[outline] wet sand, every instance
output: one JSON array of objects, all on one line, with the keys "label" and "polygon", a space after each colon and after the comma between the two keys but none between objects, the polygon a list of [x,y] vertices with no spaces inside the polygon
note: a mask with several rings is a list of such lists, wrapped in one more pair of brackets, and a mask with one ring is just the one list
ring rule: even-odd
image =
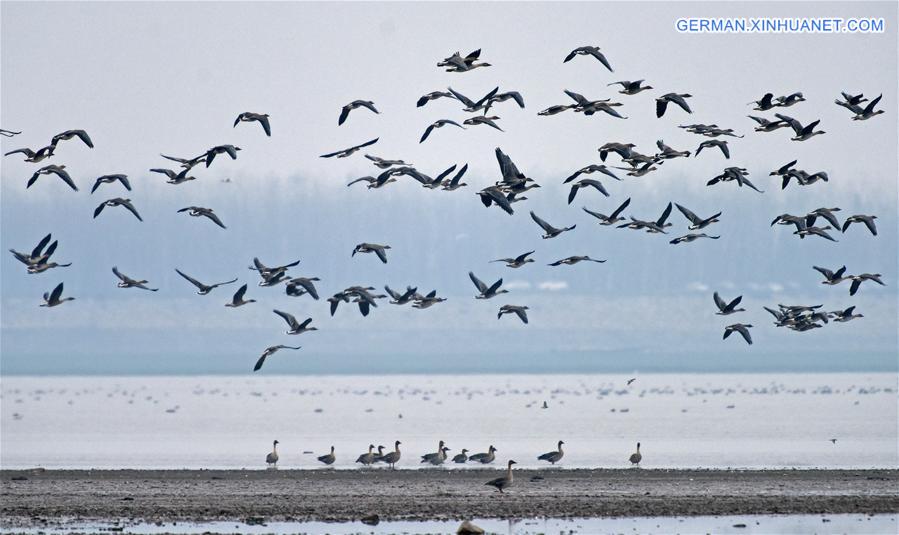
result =
[{"label": "wet sand", "polygon": [[516,470],[514,486],[502,494],[483,484],[503,471],[478,469],[366,470],[44,470],[38,470],[0,471],[0,525],[7,527],[35,527],[81,520],[103,521],[126,519],[154,522],[235,520],[296,521],[352,521],[377,513],[382,520],[438,520],[481,518],[673,516],[679,515],[899,513],[899,470],[807,470],[725,471],[624,469],[610,470]]}]

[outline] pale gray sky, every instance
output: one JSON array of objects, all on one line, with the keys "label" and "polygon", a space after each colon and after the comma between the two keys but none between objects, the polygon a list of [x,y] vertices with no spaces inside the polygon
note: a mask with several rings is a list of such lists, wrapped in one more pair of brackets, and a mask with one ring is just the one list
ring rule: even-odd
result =
[{"label": "pale gray sky", "polygon": [[[897,7],[895,3],[583,3],[561,4],[325,3],[1,3],[0,8],[0,127],[25,132],[2,142],[3,151],[45,145],[53,134],[75,127],[88,130],[97,148],[64,141],[51,162],[66,165],[82,190],[76,194],[51,177],[25,191],[25,182],[36,167],[15,156],[2,158],[2,248],[29,249],[48,231],[61,241],[56,259],[75,263],[69,268],[31,276],[8,253],[0,263],[2,371],[242,371],[267,344],[300,342],[303,352],[280,357],[271,371],[373,370],[418,371],[453,367],[529,370],[626,369],[720,369],[738,361],[737,367],[894,367],[897,348]],[[608,141],[632,142],[649,154],[657,140],[691,151],[704,139],[675,127],[692,122],[715,123],[747,135],[730,141],[731,161],[715,152],[668,162],[650,176],[618,182],[602,178],[612,197],[584,190],[570,207],[562,180],[579,167],[600,161],[595,148]],[[323,297],[352,284],[435,289],[450,300],[423,312],[384,304],[365,319],[347,307],[331,318],[323,301],[283,296],[283,289],[257,288],[247,266],[254,255],[271,264],[303,260],[291,273],[320,277]],[[887,33],[867,35],[686,35],[675,32],[674,21],[685,16],[815,16],[884,17]],[[469,163],[468,188],[453,192],[424,190],[409,178],[374,192],[345,182],[378,171],[360,154],[338,161],[317,156],[379,136],[369,153],[409,161],[432,176],[451,164]],[[580,207],[608,212],[631,196],[630,215],[654,219],[671,200],[704,215],[723,209],[722,222],[710,229],[722,239],[675,246],[666,241],[686,231],[686,221],[675,211],[670,238],[600,227]],[[417,142],[426,125],[439,118],[461,120],[468,116],[450,99],[415,108],[419,95],[450,86],[476,98],[496,86],[523,93],[526,110],[505,102],[494,108],[506,133],[483,127],[437,130],[424,145]],[[821,206],[841,206],[844,214],[877,213],[880,236],[854,227],[836,243],[799,238],[768,222],[782,212],[800,214]],[[827,134],[803,143],[790,142],[786,131],[753,133],[748,102],[769,91],[780,95],[802,90],[808,100],[785,111],[805,123],[819,118]],[[543,186],[508,215],[480,205],[474,192],[499,178],[493,148],[500,147]],[[835,309],[856,304],[865,319],[804,334],[774,328],[762,304],[813,302]],[[242,146],[238,160],[218,160],[193,182],[173,187],[147,169],[164,165],[159,152],[190,157],[222,142]],[[91,211],[103,199],[124,194],[117,184],[87,193],[96,175],[127,172],[144,224],[113,210],[92,221]],[[626,120],[569,113],[538,118],[538,110],[568,101],[562,89],[620,101]],[[208,283],[240,276],[260,302],[234,311],[223,307],[232,287],[201,298],[173,272],[175,266]],[[825,288],[811,265],[845,265],[850,272],[882,272],[888,287],[866,287],[850,299],[847,285]],[[884,115],[859,123],[833,102],[841,90],[882,96]],[[793,159],[809,172],[826,170],[832,181],[783,191],[767,172]],[[493,67],[462,74],[444,72],[434,64],[456,50],[477,49]],[[704,183],[728,165],[746,166],[764,194]],[[486,302],[474,300],[468,270],[490,281],[503,276],[512,293]],[[692,116],[673,108],[661,120],[654,117],[654,97],[669,91],[691,93]],[[321,331],[290,338],[272,307],[313,318]],[[731,297],[742,294],[748,313],[727,318],[713,316],[712,291]],[[616,72],[610,73],[589,57],[561,63],[568,51],[585,43],[602,46]],[[157,294],[115,288],[112,265],[161,287]],[[546,241],[526,213],[532,209],[554,224],[579,225],[574,232]],[[226,231],[174,211],[191,204],[213,207],[229,227]],[[370,256],[350,258],[352,247],[363,240],[393,245],[386,267]],[[39,308],[40,295],[62,280],[76,301],[52,310]],[[755,346],[719,338],[729,319],[754,324]],[[267,139],[256,124],[230,125],[243,110],[270,113],[274,135]],[[533,249],[538,262],[516,272],[486,261]],[[643,78],[656,89],[636,96],[620,96],[606,83]],[[504,302],[531,306],[531,325],[494,316]],[[550,269],[546,263],[577,253],[608,259],[608,263]],[[358,98],[375,100],[380,116],[358,109],[338,128],[340,106]]]}]

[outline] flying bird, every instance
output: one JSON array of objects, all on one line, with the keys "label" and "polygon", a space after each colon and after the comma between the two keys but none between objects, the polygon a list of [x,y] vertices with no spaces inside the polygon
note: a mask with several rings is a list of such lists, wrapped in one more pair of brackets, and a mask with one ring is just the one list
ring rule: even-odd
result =
[{"label": "flying bird", "polygon": [[489,287],[482,281],[475,276],[473,272],[469,272],[469,276],[479,293],[475,298],[478,299],[489,299],[503,293],[508,293],[508,290],[500,289],[503,279],[497,280],[494,284]]},{"label": "flying bird", "polygon": [[387,261],[386,250],[392,248],[388,245],[383,245],[368,243],[361,243],[356,245],[351,255],[351,256],[355,256],[356,253],[375,253],[382,262],[386,265]]},{"label": "flying bird", "polygon": [[726,327],[724,332],[723,339],[727,338],[734,332],[738,332],[743,337],[747,344],[752,345],[752,341],[750,333],[748,329],[753,326],[749,324],[736,323],[738,324],[733,324]]},{"label": "flying bird", "polygon": [[607,260],[599,260],[593,259],[588,256],[570,256],[548,264],[549,266],[574,265],[580,262],[585,261],[600,263],[605,263]]},{"label": "flying bird", "polygon": [[601,213],[589,210],[585,207],[581,207],[585,212],[600,220],[601,225],[609,226],[624,220],[625,219],[618,216],[629,206],[631,198],[627,198],[611,215],[607,216]]},{"label": "flying bird", "polygon": [[599,47],[593,46],[581,46],[573,50],[567,55],[563,61],[563,63],[571,60],[578,55],[588,56],[586,55],[592,56],[605,66],[611,73],[613,70],[604,54],[601,52]]},{"label": "flying bird", "polygon": [[113,198],[100,203],[94,211],[93,217],[95,218],[108,206],[110,207],[121,206],[131,212],[139,221],[143,221],[140,215],[129,199],[123,198]]},{"label": "flying bird", "polygon": [[241,122],[259,122],[267,136],[271,137],[271,131],[269,119],[269,114],[261,114],[250,112],[243,112],[235,120],[233,126],[236,127]]},{"label": "flying bird", "polygon": [[146,280],[135,280],[120,272],[117,267],[113,267],[112,271],[121,281],[117,283],[117,287],[122,288],[138,288],[154,292],[158,291],[158,288],[149,288],[144,285],[149,282]]},{"label": "flying bird", "polygon": [[57,306],[67,301],[75,300],[74,297],[61,298],[64,286],[64,283],[60,283],[50,292],[44,292],[43,297],[44,303],[39,306],[44,307],[48,307],[48,308]]},{"label": "flying bird", "polygon": [[242,150],[241,148],[233,145],[225,144],[227,145],[220,145],[210,148],[205,154],[205,165],[208,169],[217,154],[226,154],[230,156],[232,160],[236,160],[238,151]]},{"label": "flying bird", "polygon": [[301,349],[301,345],[296,347],[283,345],[278,345],[274,346],[271,346],[265,349],[262,354],[257,361],[253,369],[254,372],[259,370],[263,365],[267,357],[269,357],[281,349],[287,349],[296,350]]},{"label": "flying bird", "polygon": [[877,229],[874,220],[878,217],[874,215],[863,215],[859,214],[848,217],[844,222],[841,229],[844,234],[852,223],[864,223],[873,236],[877,236]]},{"label": "flying bird", "polygon": [[739,312],[746,311],[742,308],[737,309],[736,306],[739,305],[742,300],[742,296],[739,296],[728,303],[723,300],[719,295],[718,292],[714,292],[713,296],[714,302],[719,311],[715,314],[724,316]]},{"label": "flying bird", "polygon": [[548,239],[553,238],[564,232],[572,230],[576,228],[576,224],[569,227],[558,228],[554,227],[539,217],[531,210],[530,216],[544,231],[543,239]]},{"label": "flying bird", "polygon": [[104,175],[97,178],[91,190],[91,195],[98,189],[101,184],[119,182],[130,192],[132,189],[129,181],[127,175],[123,174],[111,174],[109,175]]},{"label": "flying bird", "polygon": [[190,206],[177,210],[178,213],[186,212],[193,217],[206,217],[221,228],[226,229],[227,227],[223,224],[218,215],[214,213],[214,209],[196,206]]},{"label": "flying bird", "polygon": [[246,304],[253,303],[257,301],[254,299],[245,300],[244,296],[247,290],[248,285],[244,284],[235,292],[233,296],[231,301],[225,304],[226,307],[232,308],[236,308]]},{"label": "flying bird", "polygon": [[179,275],[192,284],[198,289],[198,295],[207,295],[214,289],[220,286],[227,285],[236,282],[237,278],[229,281],[206,285],[184,273],[176,268],[175,270]]},{"label": "flying bird", "polygon": [[342,107],[342,110],[338,121],[338,125],[342,125],[348,117],[351,111],[360,107],[364,107],[377,114],[380,112],[375,108],[373,101],[355,100]]},{"label": "flying bird", "polygon": [[319,156],[322,158],[329,158],[333,157],[344,158],[349,156],[353,154],[362,148],[375,144],[379,138],[375,138],[364,143],[349,148],[326,154]]},{"label": "flying bird", "polygon": [[527,257],[536,251],[531,251],[522,254],[514,258],[506,258],[489,261],[492,262],[501,262],[505,263],[507,267],[514,268],[518,268],[523,266],[527,263],[535,262],[534,260]]},{"label": "flying bird", "polygon": [[677,105],[687,112],[692,114],[692,111],[685,99],[690,97],[693,95],[686,94],[669,93],[656,98],[656,114],[659,119],[665,114],[669,101]]},{"label": "flying bird", "polygon": [[42,161],[53,156],[55,149],[55,145],[51,145],[40,148],[36,151],[34,151],[29,148],[21,148],[5,153],[4,156],[20,153],[25,155],[26,157],[24,161],[34,163]]},{"label": "flying bird", "polygon": [[453,125],[458,127],[462,129],[466,128],[454,121],[446,119],[440,119],[429,125],[424,132],[420,139],[420,143],[424,142],[435,128],[441,128],[446,125]]},{"label": "flying bird", "polygon": [[58,165],[50,164],[39,169],[31,176],[26,185],[26,189],[31,187],[41,175],[55,174],[73,190],[78,192],[78,189],[70,175],[65,171],[66,165]]},{"label": "flying bird", "polygon": [[75,130],[67,130],[52,137],[51,145],[55,147],[60,141],[73,139],[74,137],[78,137],[84,144],[90,148],[94,148],[94,144],[88,135],[84,130],[77,129]]},{"label": "flying bird", "polygon": [[528,324],[528,319],[526,311],[529,310],[527,306],[508,305],[508,304],[500,307],[497,317],[499,319],[506,314],[516,314],[519,318],[524,324]]},{"label": "flying bird", "polygon": [[308,327],[312,320],[312,318],[308,318],[301,323],[292,315],[288,313],[276,309],[272,311],[285,320],[290,329],[285,333],[289,335],[296,335],[311,331],[317,330],[317,327]]}]

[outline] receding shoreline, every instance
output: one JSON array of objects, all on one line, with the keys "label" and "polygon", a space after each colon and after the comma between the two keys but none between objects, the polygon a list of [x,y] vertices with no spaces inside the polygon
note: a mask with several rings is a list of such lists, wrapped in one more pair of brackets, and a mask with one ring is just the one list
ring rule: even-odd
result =
[{"label": "receding shoreline", "polygon": [[75,521],[143,520],[148,522],[242,520],[259,517],[268,521],[353,521],[375,513],[383,520],[442,520],[476,518],[683,516],[693,515],[899,513],[899,470],[662,470],[638,469],[516,470],[514,486],[502,495],[483,483],[502,472],[495,469],[450,470],[221,470],[0,470],[0,525],[7,527],[36,527]]}]

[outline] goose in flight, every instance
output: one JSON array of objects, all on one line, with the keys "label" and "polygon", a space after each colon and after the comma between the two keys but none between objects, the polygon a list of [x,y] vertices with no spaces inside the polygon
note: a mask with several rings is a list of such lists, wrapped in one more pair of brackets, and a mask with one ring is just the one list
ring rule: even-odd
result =
[{"label": "goose in flight", "polygon": [[479,60],[481,49],[477,49],[463,58],[458,51],[452,55],[437,63],[437,67],[447,67],[445,72],[466,72],[478,68],[491,66],[491,64],[485,62],[475,63]]},{"label": "goose in flight", "polygon": [[269,119],[269,114],[261,114],[250,112],[244,112],[237,116],[232,127],[236,127],[241,122],[259,122],[265,132],[266,136],[271,137],[271,131]]},{"label": "goose in flight", "polygon": [[144,285],[149,282],[146,280],[135,280],[120,272],[116,267],[112,267],[112,272],[121,280],[117,284],[117,288],[139,288],[145,290],[156,292],[159,288],[149,288]]},{"label": "goose in flight", "polygon": [[108,175],[104,175],[97,178],[91,190],[91,195],[98,189],[101,184],[108,183],[113,183],[117,181],[121,183],[128,191],[132,190],[129,180],[125,174],[112,174]]},{"label": "goose in flight", "polygon": [[194,180],[197,178],[193,176],[188,176],[191,167],[187,167],[178,172],[164,168],[156,168],[150,169],[150,172],[165,174],[168,178],[167,183],[175,185],[178,185],[188,181]]},{"label": "goose in flight", "polygon": [[753,326],[749,324],[736,323],[726,327],[723,335],[723,339],[727,338],[734,332],[738,332],[743,337],[747,344],[752,345],[752,341],[751,336],[748,329]]},{"label": "goose in flight", "polygon": [[802,92],[796,92],[786,96],[781,96],[776,98],[776,106],[783,107],[789,107],[795,104],[806,100],[804,97]]},{"label": "goose in flight", "polygon": [[577,105],[554,105],[539,112],[538,111],[538,116],[550,116],[558,114],[570,109],[573,109],[577,107]]},{"label": "goose in flight", "polygon": [[383,245],[368,243],[361,243],[356,245],[351,255],[351,256],[355,256],[356,253],[375,253],[381,261],[381,262],[385,264],[387,263],[386,250],[392,248],[388,245]]},{"label": "goose in flight", "polygon": [[477,101],[474,101],[450,87],[447,88],[454,98],[463,104],[463,111],[474,113],[483,110],[485,114],[489,106],[489,101],[499,92],[499,87],[497,86]]},{"label": "goose in flight", "polygon": [[469,277],[478,290],[479,295],[475,296],[476,299],[489,299],[503,293],[508,293],[508,290],[500,289],[503,279],[501,278],[489,287],[472,272],[469,272]]},{"label": "goose in flight", "polygon": [[501,118],[497,116],[475,116],[467,119],[463,121],[463,124],[471,126],[482,124],[487,125],[504,133],[504,130],[497,125],[495,121]]},{"label": "goose in flight", "polygon": [[361,107],[367,108],[375,114],[379,114],[379,112],[375,107],[374,102],[362,100],[355,100],[342,107],[342,110],[338,121],[338,125],[343,125],[351,111]]},{"label": "goose in flight", "polygon": [[800,221],[801,227],[792,233],[798,235],[801,239],[807,236],[816,235],[834,242],[838,241],[828,234],[826,231],[833,228],[829,226],[821,227],[807,225],[804,221]]},{"label": "goose in flight", "polygon": [[61,298],[64,286],[64,283],[60,283],[50,292],[45,292],[43,295],[43,299],[44,303],[39,306],[43,307],[55,307],[67,301],[75,300],[74,297]]},{"label": "goose in flight", "polygon": [[390,183],[396,182],[394,175],[399,174],[400,170],[405,169],[404,167],[397,167],[395,168],[390,168],[379,174],[378,177],[366,176],[358,178],[349,182],[346,187],[349,187],[357,183],[364,182],[368,183],[367,189],[378,189]]},{"label": "goose in flight", "polygon": [[214,223],[223,229],[227,228],[211,208],[208,208],[196,206],[190,206],[177,210],[178,213],[186,212],[193,217],[205,217],[209,219]]},{"label": "goose in flight", "polygon": [[701,218],[687,208],[675,203],[675,205],[680,212],[692,223],[689,225],[688,230],[700,230],[714,223],[719,222],[718,218],[723,212],[719,212],[707,218]]},{"label": "goose in flight", "polygon": [[[841,229],[844,234],[852,223],[864,223],[873,236],[877,236],[877,229],[874,220],[878,217],[875,215],[865,215],[859,214],[848,217],[844,222]],[[839,228],[839,224],[835,226]]]},{"label": "goose in flight", "polygon": [[721,182],[735,181],[739,187],[746,186],[760,193],[764,193],[764,191],[759,189],[752,183],[748,177],[748,172],[745,168],[733,167],[724,168],[724,171],[707,182],[707,186],[711,186]]},{"label": "goose in flight", "polygon": [[129,199],[125,198],[114,198],[101,202],[93,212],[93,218],[95,218],[108,206],[110,207],[121,206],[131,212],[139,221],[143,221],[140,215]]},{"label": "goose in flight", "polygon": [[512,305],[506,304],[501,306],[499,310],[497,315],[497,319],[500,319],[503,315],[508,314],[516,314],[519,318],[524,324],[528,324],[528,319],[526,311],[529,309],[527,306],[522,306]]},{"label": "goose in flight", "polygon": [[48,262],[50,256],[55,249],[56,241],[48,249],[48,253],[44,255],[36,262],[27,266],[27,270],[29,274],[35,274],[42,273],[50,269],[58,267],[68,267],[72,265],[72,263],[65,263],[61,264],[56,262]]},{"label": "goose in flight", "polygon": [[558,228],[554,227],[539,217],[531,210],[530,215],[533,221],[537,223],[544,231],[543,239],[548,239],[553,238],[564,232],[572,230],[577,226],[573,225],[569,227]]},{"label": "goose in flight", "polygon": [[810,185],[820,180],[828,182],[829,178],[827,173],[822,171],[812,174],[810,174],[803,170],[793,169],[789,169],[786,173],[782,174],[782,189],[785,189],[788,185],[791,179],[795,178],[797,183],[801,186],[805,186]]},{"label": "goose in flight", "polygon": [[885,286],[881,279],[881,274],[876,274],[862,273],[862,274],[854,276],[849,277],[852,281],[850,288],[850,296],[854,296],[858,290],[863,281],[869,280],[875,282],[880,285]]},{"label": "goose in flight", "polygon": [[623,87],[619,92],[620,94],[629,95],[635,95],[645,90],[652,89],[654,88],[651,86],[641,84],[646,80],[640,79],[642,80],[630,81],[620,81],[607,84],[607,86],[620,85]]},{"label": "goose in flight", "polygon": [[637,445],[636,452],[632,454],[629,458],[629,460],[632,464],[633,465],[637,465],[641,462],[642,458],[642,454],[640,452],[640,444],[638,441]]},{"label": "goose in flight", "polygon": [[674,239],[669,242],[669,243],[674,245],[682,243],[688,243],[696,240],[702,238],[714,239],[716,240],[720,238],[720,236],[714,236],[708,235],[704,233],[691,233]]},{"label": "goose in flight", "polygon": [[237,160],[237,151],[243,150],[241,148],[230,144],[221,145],[210,148],[205,154],[205,165],[208,169],[217,154],[228,154],[232,160]]},{"label": "goose in flight", "polygon": [[408,164],[402,160],[391,160],[378,157],[367,154],[364,154],[365,158],[373,162],[373,165],[381,169],[387,169],[394,166],[406,166],[412,164]]},{"label": "goose in flight", "polygon": [[287,280],[286,294],[291,296],[298,297],[308,293],[314,300],[319,300],[319,295],[315,286],[313,283],[321,280],[317,277],[313,277],[309,278],[305,277],[298,277]]},{"label": "goose in flight", "polygon": [[344,158],[350,156],[362,148],[375,144],[380,138],[375,138],[364,143],[349,148],[326,154],[319,156],[322,158],[329,158],[333,157]]},{"label": "goose in flight", "polygon": [[514,209],[512,208],[510,198],[511,194],[505,194],[496,186],[490,186],[478,192],[477,195],[479,195],[484,206],[489,207],[494,203],[510,215],[514,214]]},{"label": "goose in flight", "polygon": [[184,158],[165,155],[160,153],[160,156],[166,159],[179,163],[180,167],[189,169],[201,163],[204,163],[206,159],[206,153],[202,154],[193,158]]},{"label": "goose in flight", "polygon": [[498,450],[492,445],[490,445],[487,453],[480,453],[469,456],[469,461],[475,462],[479,462],[483,464],[487,464],[492,463],[495,458],[495,454]]},{"label": "goose in flight", "polygon": [[829,269],[816,266],[812,268],[822,274],[826,279],[820,283],[827,285],[835,285],[851,278],[851,276],[847,277],[842,276],[846,273],[846,267],[845,265],[835,271]]},{"label": "goose in flight", "polygon": [[775,116],[789,124],[793,128],[795,135],[791,140],[796,141],[805,141],[817,135],[827,133],[824,131],[818,131],[814,130],[821,121],[817,120],[804,126],[797,120],[791,117],[777,113]]},{"label": "goose in flight", "polygon": [[525,108],[523,97],[518,91],[509,91],[508,92],[498,93],[495,94],[488,99],[484,107],[484,114],[486,114],[492,106],[498,103],[513,100],[521,109]]},{"label": "goose in flight", "polygon": [[60,141],[73,139],[74,137],[78,137],[84,144],[90,148],[94,148],[94,144],[88,135],[84,130],[77,129],[75,130],[67,130],[52,137],[51,141],[51,145],[55,147]]},{"label": "goose in flight", "polygon": [[611,215],[607,216],[601,213],[592,211],[583,206],[582,209],[587,213],[600,220],[600,224],[606,226],[612,225],[625,219],[620,217],[621,213],[629,206],[631,199],[627,198]]},{"label": "goose in flight", "polygon": [[291,335],[296,335],[311,331],[317,330],[317,327],[308,327],[312,320],[312,318],[308,318],[301,323],[291,314],[274,309],[273,312],[285,320],[290,328],[290,330],[286,331],[286,334]]},{"label": "goose in flight", "polygon": [[680,157],[689,157],[691,153],[688,151],[678,151],[665,144],[663,140],[657,140],[656,144],[661,152],[655,155],[654,159],[659,160],[663,160],[672,159]]},{"label": "goose in flight", "polygon": [[514,460],[509,460],[508,462],[507,475],[488,481],[485,485],[494,487],[502,494],[503,490],[510,487],[513,483],[512,465],[517,464]]},{"label": "goose in flight", "polygon": [[264,278],[273,277],[281,275],[284,275],[289,268],[297,266],[301,262],[298,260],[285,265],[273,267],[269,267],[265,265],[255,256],[253,259],[253,266],[249,266],[248,269],[256,271]]},{"label": "goose in flight", "polygon": [[553,465],[561,460],[564,454],[562,447],[564,442],[560,440],[557,445],[557,450],[545,453],[540,456],[536,459],[550,462]]},{"label": "goose in flight", "polygon": [[573,111],[589,116],[601,111],[620,119],[624,119],[628,118],[619,114],[614,108],[623,105],[620,103],[610,102],[609,99],[596,100],[592,101],[582,95],[566,89],[565,94],[572,98],[576,103]]},{"label": "goose in flight", "polygon": [[50,164],[39,169],[31,176],[26,185],[26,189],[31,187],[41,175],[55,174],[71,188],[75,191],[79,191],[73,180],[65,169],[66,165],[58,165]]},{"label": "goose in flight", "polygon": [[622,180],[604,165],[591,164],[578,170],[563,181],[563,183],[568,183],[572,181],[582,174],[591,174],[597,172],[604,174],[616,180]]},{"label": "goose in flight", "polygon": [[417,293],[414,296],[414,301],[412,307],[418,309],[425,309],[436,304],[446,301],[447,298],[437,297],[436,289],[423,296]]},{"label": "goose in flight", "polygon": [[0,129],[0,136],[7,137],[13,137],[22,133],[21,131],[14,131],[2,129]]},{"label": "goose in flight", "polygon": [[812,226],[819,216],[827,221],[837,229],[839,229],[840,225],[834,213],[842,210],[839,207],[829,208],[822,207],[806,214],[805,222],[807,226]]},{"label": "goose in flight", "polygon": [[[258,359],[253,369],[254,372],[261,369],[266,359],[274,354],[281,349],[286,349],[297,350],[301,349],[301,345],[296,347],[284,345],[277,345],[273,346],[266,348]],[[333,453],[333,446],[332,448],[332,455]]]},{"label": "goose in flight", "polygon": [[767,93],[759,100],[748,103],[757,105],[753,109],[757,111],[767,111],[777,106],[773,101],[774,97],[773,93]]},{"label": "goose in flight", "polygon": [[739,296],[728,303],[723,300],[717,292],[714,292],[713,296],[714,302],[718,310],[717,315],[726,316],[738,312],[742,312],[746,309],[736,307],[742,300],[742,296]]},{"label": "goose in flight", "polygon": [[865,108],[855,105],[849,108],[856,114],[851,120],[866,120],[878,115],[886,112],[883,110],[873,110],[880,101],[882,97],[882,94],[870,102]]},{"label": "goose in flight", "polygon": [[43,260],[47,260],[55,250],[57,241],[53,244],[44,253],[44,249],[52,238],[52,233],[45,235],[32,250],[30,254],[27,254],[19,252],[14,249],[9,249],[15,258],[27,266],[31,266]]},{"label": "goose in flight", "polygon": [[833,319],[833,321],[838,322],[847,322],[853,319],[865,317],[861,314],[854,314],[855,305],[842,310],[835,311],[828,313]]},{"label": "goose in flight", "polygon": [[229,281],[206,285],[184,273],[176,268],[175,271],[183,278],[195,286],[198,290],[197,295],[207,295],[214,289],[220,286],[227,285],[236,282],[237,278]]},{"label": "goose in flight", "polygon": [[672,210],[672,204],[670,201],[658,219],[655,221],[644,221],[631,217],[631,222],[620,225],[616,228],[629,228],[635,230],[645,230],[649,233],[660,233],[667,234],[664,229],[673,225],[667,222],[667,220]]},{"label": "goose in flight", "polygon": [[232,301],[225,304],[226,307],[232,308],[236,308],[246,304],[256,302],[255,299],[244,300],[244,296],[247,290],[248,285],[244,284],[235,292],[232,298]]},{"label": "goose in flight", "polygon": [[446,125],[453,125],[458,127],[462,129],[466,128],[454,121],[446,119],[440,119],[429,125],[424,132],[420,139],[420,143],[424,142],[435,128],[441,128]]},{"label": "goose in flight", "polygon": [[570,191],[568,197],[568,204],[571,204],[575,198],[578,192],[581,188],[592,187],[608,198],[609,194],[600,181],[593,179],[584,179],[581,179],[571,185]]},{"label": "goose in flight", "polygon": [[864,97],[863,93],[856,95],[851,95],[844,91],[841,91],[841,95],[846,101],[835,100],[836,104],[846,107],[853,105],[857,105],[862,103],[868,101],[868,99]]},{"label": "goose in flight", "polygon": [[452,93],[448,92],[440,91],[434,91],[426,94],[420,97],[417,102],[417,107],[421,107],[425,106],[428,102],[442,98],[447,98],[454,99],[455,97]]},{"label": "goose in flight", "polygon": [[41,148],[36,151],[34,151],[29,148],[21,148],[5,153],[4,156],[20,153],[25,155],[26,157],[24,161],[32,163],[36,163],[53,156],[55,149],[55,145],[50,145]]},{"label": "goose in flight", "polygon": [[788,122],[783,120],[773,121],[764,118],[753,116],[748,116],[750,119],[754,120],[757,124],[754,131],[761,132],[771,132],[780,128],[786,127],[790,126]]},{"label": "goose in flight", "polygon": [[573,50],[567,55],[563,61],[563,63],[568,62],[578,55],[588,56],[593,56],[611,72],[614,72],[607,59],[601,51],[599,47],[593,46],[581,46]]},{"label": "goose in flight", "polygon": [[690,97],[693,95],[687,94],[669,93],[656,98],[656,114],[659,119],[665,114],[669,102],[676,104],[688,113],[692,114],[692,111],[685,99]]},{"label": "goose in flight", "polygon": [[718,147],[724,155],[726,159],[730,159],[730,152],[728,146],[728,142],[725,140],[719,140],[716,139],[712,140],[703,141],[699,146],[695,152],[695,157],[697,157],[703,148]]},{"label": "goose in flight", "polygon": [[452,179],[443,181],[442,186],[442,190],[447,191],[454,191],[459,188],[467,186],[467,183],[461,182],[461,178],[464,176],[468,169],[468,164],[466,163],[454,176]]},{"label": "goose in flight", "polygon": [[626,167],[612,166],[618,169],[629,171],[626,175],[636,177],[641,177],[646,175],[651,172],[659,169],[651,163],[651,162],[645,164],[640,167],[634,167],[628,168]]},{"label": "goose in flight", "polygon": [[275,466],[278,462],[279,456],[277,452],[277,446],[280,442],[277,440],[273,440],[273,448],[272,452],[268,453],[266,457],[266,461],[267,465],[271,466]]},{"label": "goose in flight", "polygon": [[570,256],[559,260],[547,265],[554,267],[564,265],[570,266],[585,261],[600,263],[605,263],[607,260],[601,260],[593,259],[588,256]]},{"label": "goose in flight", "polygon": [[534,260],[527,257],[536,251],[531,251],[522,254],[514,258],[505,258],[493,260],[489,262],[501,262],[505,263],[507,267],[512,268],[518,268],[523,266],[527,263],[535,262]]},{"label": "goose in flight", "polygon": [[391,298],[390,304],[401,305],[413,302],[417,294],[417,288],[407,287],[406,291],[402,294],[390,288],[389,286],[385,285],[385,290]]},{"label": "goose in flight", "polygon": [[332,465],[336,459],[334,446],[332,445],[330,449],[330,453],[328,454],[317,457],[318,461],[326,465]]}]

